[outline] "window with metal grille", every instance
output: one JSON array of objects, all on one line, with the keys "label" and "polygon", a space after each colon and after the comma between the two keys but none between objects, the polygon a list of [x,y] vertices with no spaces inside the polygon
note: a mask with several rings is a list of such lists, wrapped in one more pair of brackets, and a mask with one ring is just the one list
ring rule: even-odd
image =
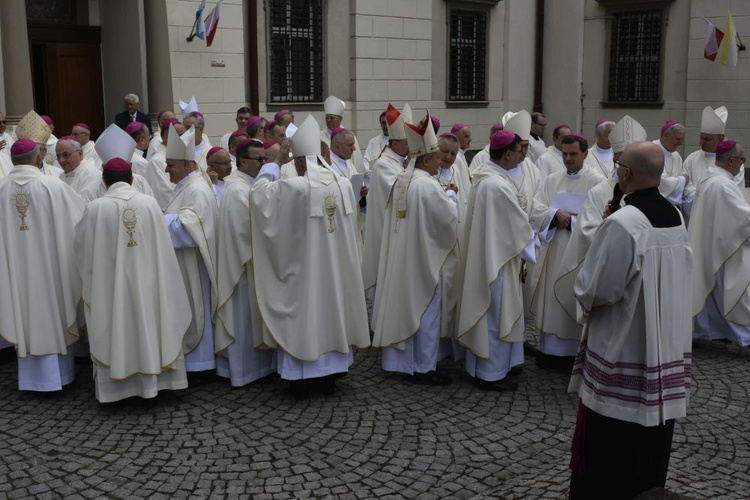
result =
[{"label": "window with metal grille", "polygon": [[323,98],[323,0],[270,0],[269,5],[270,46],[269,83],[271,102],[320,102]]},{"label": "window with metal grille", "polygon": [[452,101],[486,101],[486,65],[487,37],[487,12],[483,10],[469,10],[457,8],[449,8],[449,73],[448,98]]},{"label": "window with metal grille", "polygon": [[609,101],[618,102],[657,102],[659,98],[662,32],[662,11],[637,11],[616,13],[612,22],[609,79]]}]

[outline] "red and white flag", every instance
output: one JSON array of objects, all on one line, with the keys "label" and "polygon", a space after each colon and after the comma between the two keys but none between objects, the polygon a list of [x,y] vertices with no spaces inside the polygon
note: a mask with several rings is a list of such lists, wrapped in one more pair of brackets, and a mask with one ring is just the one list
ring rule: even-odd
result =
[{"label": "red and white flag", "polygon": [[217,4],[214,8],[209,14],[205,20],[206,38],[207,46],[211,46],[219,23],[220,13],[221,7],[223,0],[219,0]]},{"label": "red and white flag", "polygon": [[707,29],[705,46],[704,51],[704,57],[714,62],[719,52],[719,47],[724,37],[724,33],[713,25],[710,21],[706,20],[707,24]]}]

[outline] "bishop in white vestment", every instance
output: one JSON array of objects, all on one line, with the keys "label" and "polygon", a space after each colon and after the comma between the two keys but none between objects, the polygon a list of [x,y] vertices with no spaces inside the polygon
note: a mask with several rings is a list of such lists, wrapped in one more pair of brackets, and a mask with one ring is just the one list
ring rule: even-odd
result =
[{"label": "bishop in white vestment", "polygon": [[571,129],[566,125],[558,125],[553,131],[553,145],[548,148],[537,160],[535,165],[539,171],[541,178],[545,179],[555,172],[565,171],[566,167],[562,155],[562,142],[563,138],[571,133]]},{"label": "bishop in white vestment", "polygon": [[174,280],[180,271],[161,209],[153,197],[142,194],[131,187],[132,175],[130,162],[118,157],[104,163],[102,176],[108,189],[102,197],[89,203],[76,229],[75,241],[77,268],[82,281],[88,339],[91,352],[96,399],[101,403],[115,402],[130,397],[154,398],[161,389],[185,389],[188,385],[182,348],[184,338],[192,319],[187,293],[181,280]]},{"label": "bishop in white vestment", "polygon": [[229,379],[233,387],[244,386],[269,375],[276,370],[275,351],[264,344],[264,326],[258,303],[252,247],[252,232],[249,200],[251,188],[264,161],[265,151],[261,142],[256,139],[244,139],[237,148],[238,169],[226,178],[220,206],[217,239],[218,256],[216,260],[218,297],[215,319],[215,332],[218,375]]},{"label": "bishop in white vestment", "polygon": [[750,270],[747,263],[750,258],[750,208],[740,188],[735,184],[735,178],[743,162],[744,148],[734,141],[723,141],[717,148],[717,160],[715,165],[709,168],[698,186],[689,226],[690,239],[696,258],[693,279],[694,292],[692,310],[695,320],[693,338],[697,340],[729,340],[743,347],[750,344]]},{"label": "bishop in white vestment", "polygon": [[437,140],[429,114],[419,127],[406,123],[406,133],[412,161],[408,168],[399,174],[387,204],[378,272],[378,280],[373,313],[374,346],[383,347],[382,364],[384,370],[410,374],[416,384],[446,385],[452,382],[449,376],[436,370],[441,352],[441,339],[451,339],[454,330],[455,296],[453,288],[458,261],[457,228],[458,202],[455,185],[449,185],[444,189],[434,177],[438,172],[440,157]]},{"label": "bishop in white vestment", "polygon": [[[533,290],[531,308],[534,313],[536,325],[540,328],[539,347],[541,354],[537,359],[541,362],[553,361],[543,355],[562,356],[575,356],[581,332],[581,326],[562,308],[560,299],[555,295],[554,285],[559,273],[565,251],[589,190],[599,183],[604,178],[584,163],[588,145],[584,137],[578,134],[571,134],[563,139],[562,146],[567,170],[553,173],[543,181],[535,198],[532,219],[539,232],[541,242],[531,284]],[[566,290],[569,295],[573,290]]]},{"label": "bishop in white vestment", "polygon": [[91,140],[91,129],[89,125],[81,122],[73,126],[71,135],[77,138],[81,145],[84,159],[100,171],[102,168],[102,162],[95,150],[95,142]]},{"label": "bishop in white vestment", "polygon": [[72,382],[75,376],[74,358],[68,349],[79,337],[76,322],[76,310],[81,297],[81,282],[76,278],[74,248],[74,229],[84,210],[85,202],[60,179],[45,175],[39,170],[44,160],[39,146],[31,139],[18,139],[10,150],[14,167],[6,179],[0,182],[0,198],[4,206],[0,213],[0,287],[0,335],[15,347],[18,358],[19,389],[33,391],[55,391]]},{"label": "bishop in white vestment", "polygon": [[178,134],[184,133],[187,129],[179,122],[175,119],[170,119],[162,122],[160,133],[162,140],[163,149],[157,150],[148,161],[144,178],[153,191],[153,195],[161,207],[165,208],[173,196],[175,184],[171,182],[170,177],[166,170],[167,163],[165,155],[166,149],[166,145],[169,139],[169,132],[171,125],[175,128]]},{"label": "bishop in white vestment", "polygon": [[85,162],[81,146],[76,137],[70,136],[64,136],[58,140],[56,147],[56,157],[60,165],[64,172],[61,179],[69,186],[87,203],[97,198],[100,186],[102,185],[102,172],[98,169],[90,162]]},{"label": "bishop in white vestment", "polygon": [[589,149],[589,153],[586,158],[586,163],[595,171],[602,174],[606,179],[614,170],[614,165],[613,161],[614,155],[609,138],[611,132],[615,125],[614,122],[607,120],[601,120],[596,123],[595,130],[596,141]]},{"label": "bishop in white vestment", "polygon": [[525,321],[522,285],[524,261],[535,262],[535,234],[526,211],[526,197],[509,177],[512,171],[521,171],[523,152],[520,138],[511,131],[497,131],[491,140],[490,159],[475,171],[462,247],[459,283],[460,294],[456,338],[466,349],[466,370],[482,390],[515,390],[517,383],[506,380],[513,367],[523,363],[523,348]]},{"label": "bishop in white vestment", "polygon": [[660,138],[653,141],[662,148],[665,158],[664,170],[660,187],[660,193],[676,206],[680,208],[684,202],[690,207],[695,196],[694,188],[683,168],[683,160],[677,148],[683,145],[686,132],[685,126],[675,120],[669,120],[662,126]]},{"label": "bishop in white vestment", "polygon": [[379,123],[382,130],[382,133],[375,136],[369,141],[364,154],[364,164],[367,170],[371,170],[375,162],[385,150],[389,143],[389,138],[386,117],[386,111],[383,111],[379,117]]},{"label": "bishop in white vestment", "polygon": [[215,369],[215,356],[212,317],[215,311],[216,299],[215,257],[216,253],[216,226],[218,219],[218,206],[213,191],[195,162],[194,131],[192,127],[180,137],[175,126],[171,125],[166,152],[167,166],[166,170],[175,186],[172,198],[163,209],[185,286],[188,291],[193,320],[183,342],[186,368],[188,372]]},{"label": "bishop in white vestment", "polygon": [[[489,158],[489,150],[490,144],[488,143],[484,148],[474,155],[471,162],[469,166],[469,171],[470,175],[473,175],[474,171],[486,162]],[[498,130],[503,130],[504,126],[502,123],[496,123],[491,127],[489,135],[489,141],[492,137]]]},{"label": "bishop in white vestment", "polygon": [[[250,191],[250,207],[252,230],[252,251],[256,282],[264,285],[256,287],[259,307],[265,325],[264,344],[277,349],[277,369],[282,378],[288,380],[296,397],[305,397],[313,386],[321,387],[326,394],[334,391],[337,374],[346,373],[353,360],[353,347],[369,347],[369,334],[362,281],[356,199],[349,180],[333,173],[320,156],[320,130],[315,118],[308,116],[291,139],[295,163],[299,176],[279,181],[280,171],[278,164],[265,164]],[[287,149],[282,148],[278,156],[288,155]]]}]

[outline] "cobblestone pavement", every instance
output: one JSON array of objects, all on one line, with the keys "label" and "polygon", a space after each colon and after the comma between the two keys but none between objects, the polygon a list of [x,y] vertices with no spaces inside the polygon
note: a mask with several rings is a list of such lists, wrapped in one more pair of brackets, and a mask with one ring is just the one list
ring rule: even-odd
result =
[{"label": "cobblestone pavement", "polygon": [[[73,498],[155,498],[220,496],[254,498],[566,498],[569,475],[567,465],[576,407],[576,396],[566,394],[567,376],[537,367],[529,357],[515,394],[484,393],[475,389],[458,364],[447,363],[455,384],[442,388],[411,385],[404,377],[381,372],[377,350],[361,351],[349,376],[339,381],[336,395],[295,402],[281,381],[235,389],[217,378],[183,391],[165,392],[152,401],[132,400],[104,406],[95,402],[90,365],[77,365],[77,381],[62,392],[49,395],[17,392],[16,365],[13,359],[0,363],[0,497]],[[702,344],[695,348],[693,394],[689,417],[677,423],[667,488],[690,498],[748,498],[750,461],[749,424],[750,350],[719,344]]]}]

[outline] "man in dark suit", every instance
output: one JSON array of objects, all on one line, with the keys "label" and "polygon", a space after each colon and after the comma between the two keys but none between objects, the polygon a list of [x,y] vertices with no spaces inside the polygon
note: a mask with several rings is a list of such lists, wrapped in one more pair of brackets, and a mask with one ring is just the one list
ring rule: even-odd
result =
[{"label": "man in dark suit", "polygon": [[116,115],[114,124],[125,130],[130,122],[140,122],[145,124],[149,130],[149,134],[151,134],[151,121],[148,115],[138,110],[139,100],[138,96],[132,93],[124,96],[125,111]]}]

